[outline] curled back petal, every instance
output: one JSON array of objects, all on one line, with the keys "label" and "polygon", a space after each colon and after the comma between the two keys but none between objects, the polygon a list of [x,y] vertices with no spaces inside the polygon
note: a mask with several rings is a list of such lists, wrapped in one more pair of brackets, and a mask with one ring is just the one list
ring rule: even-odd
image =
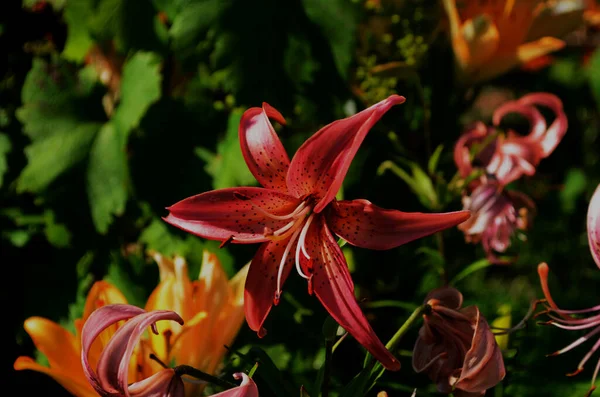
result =
[{"label": "curled back petal", "polygon": [[436,213],[430,214],[414,212],[410,213],[380,208],[367,200],[336,201],[328,215],[328,224],[333,232],[351,244],[364,248],[381,250],[389,249],[462,223],[470,217],[469,211],[460,211],[445,213]]},{"label": "curled back petal", "polygon": [[433,290],[429,292],[424,300],[426,304],[429,300],[434,299],[440,302],[439,304],[441,304],[451,309],[459,309],[462,305],[463,301],[463,297],[462,293],[455,288],[451,287],[442,287]]},{"label": "curled back petal", "polygon": [[587,229],[589,246],[593,258],[598,267],[600,267],[600,184],[596,189],[589,204],[587,216]]},{"label": "curled back petal", "polygon": [[564,136],[568,127],[568,123],[566,115],[563,109],[562,101],[555,95],[547,93],[533,93],[524,96],[520,100],[522,103],[547,107],[553,112],[555,117],[553,121],[542,138],[540,142],[542,149],[542,157],[547,157],[553,152]]},{"label": "curled back petal", "polygon": [[14,364],[14,370],[33,370],[47,375],[51,377],[69,392],[74,395],[80,397],[97,397],[98,395],[86,381],[84,377],[61,368],[49,368],[39,364],[29,357],[22,356],[17,358]]},{"label": "curled back petal", "polygon": [[313,210],[318,214],[334,198],[342,184],[351,162],[364,139],[371,128],[392,106],[403,103],[405,98],[397,95],[393,95],[384,100],[350,117],[333,122],[321,129],[312,136],[298,149],[291,162],[287,177],[287,186],[290,194],[296,197],[311,195],[318,200]]},{"label": "curled back petal", "polygon": [[[277,289],[281,261],[289,239],[281,241],[273,241],[262,244],[253,258],[251,262],[245,284],[244,303],[245,316],[248,324],[251,329],[257,332],[259,337],[266,336],[266,331],[263,326],[267,316],[272,307]],[[293,267],[294,259],[294,254],[296,245],[295,242],[289,251],[293,254],[288,254],[281,270],[280,286],[283,285]]]},{"label": "curled back petal", "polygon": [[233,243],[255,243],[269,240],[265,237],[265,230],[276,230],[281,228],[289,222],[291,218],[277,220],[278,216],[288,215],[294,211],[301,202],[297,199],[275,190],[253,187],[238,187],[211,191],[187,198],[167,208],[170,213],[164,220],[173,225],[198,236],[213,240],[228,241],[233,237]]},{"label": "curled back petal", "polygon": [[107,394],[101,384],[98,376],[94,370],[90,365],[88,355],[91,347],[96,338],[106,329],[119,321],[129,319],[146,312],[142,309],[134,306],[121,304],[114,304],[101,307],[92,313],[83,326],[82,330],[81,341],[82,346],[81,355],[83,370],[88,380],[94,389],[101,395]]},{"label": "curled back petal", "polygon": [[488,136],[489,132],[488,128],[481,122],[477,122],[466,132],[459,138],[454,147],[454,160],[461,177],[465,178],[470,175],[473,169],[470,148],[474,144],[483,141]]},{"label": "curled back petal", "polygon": [[545,119],[537,109],[531,105],[522,101],[522,98],[514,101],[508,101],[496,109],[493,115],[493,122],[495,126],[499,126],[503,118],[510,113],[515,113],[519,114],[527,119],[530,125],[530,130],[528,137],[534,141],[542,138],[545,133],[547,128]]},{"label": "curled back petal", "polygon": [[241,119],[239,129],[239,136],[242,153],[249,169],[262,186],[283,192],[287,192],[286,177],[289,165],[289,158],[270,121],[269,116],[281,124],[285,124],[285,120],[281,114],[267,103],[263,103],[262,108],[254,107],[246,110]]},{"label": "curled back petal", "polygon": [[234,373],[233,376],[236,380],[242,379],[241,384],[237,387],[233,388],[217,394],[212,395],[212,397],[259,397],[258,390],[256,385],[253,380],[244,373],[240,372],[238,373]]},{"label": "curled back petal", "polygon": [[173,368],[166,368],[158,372],[147,378],[132,384],[128,387],[128,393],[133,397],[153,397],[157,396],[166,397],[185,397],[185,390],[183,381],[175,372]]},{"label": "curled back petal", "polygon": [[[164,320],[171,320],[183,325],[183,319],[175,312],[163,310],[148,312],[143,312],[129,319],[124,325],[119,328],[103,351],[98,362],[97,369],[97,376],[102,386],[105,390],[114,390],[128,397],[128,379],[130,362],[134,349],[138,343],[141,336],[149,326],[153,326],[157,321]],[[152,330],[156,332],[156,327]],[[116,310],[122,310],[117,307]]]},{"label": "curled back petal", "polygon": [[476,312],[475,322],[475,329],[472,340],[470,349],[466,353],[460,377],[455,384],[456,388],[469,392],[483,392],[499,383],[506,375],[502,354],[493,334],[485,318],[480,314],[479,310],[475,308]]},{"label": "curled back petal", "polygon": [[[354,286],[344,256],[322,217],[318,217],[310,227],[305,241],[305,245],[311,260],[301,255],[302,261],[305,262],[304,268],[311,269],[312,277],[309,282],[314,293],[332,317],[377,359],[386,369],[395,371],[400,369],[400,363],[385,347],[372,329],[358,304],[354,295]],[[310,266],[306,264],[310,260]]]}]

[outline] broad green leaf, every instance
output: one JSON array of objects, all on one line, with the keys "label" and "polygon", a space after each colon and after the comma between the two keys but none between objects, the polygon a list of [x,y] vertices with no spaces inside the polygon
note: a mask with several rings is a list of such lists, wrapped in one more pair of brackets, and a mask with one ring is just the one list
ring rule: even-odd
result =
[{"label": "broad green leaf", "polygon": [[336,66],[340,75],[345,79],[348,75],[349,70],[353,57],[353,53],[358,22],[358,15],[355,4],[347,0],[331,0],[327,1],[315,0],[302,0],[304,8],[310,20],[320,27],[324,38],[328,40],[331,48]]},{"label": "broad green leaf", "polygon": [[161,94],[161,90],[160,57],[153,53],[147,52],[137,52],[124,64],[121,81],[121,96],[119,105],[114,114],[113,118],[114,126],[123,144],[127,143],[127,138],[131,130],[139,125],[142,118],[150,106],[160,98]]},{"label": "broad green leaf", "polygon": [[44,189],[58,176],[85,158],[99,127],[97,123],[75,124],[72,130],[62,131],[56,131],[51,135],[43,139],[36,140],[32,144],[25,148],[25,153],[28,159],[28,163],[18,178],[17,191],[21,192],[25,191],[38,192]]},{"label": "broad green leaf", "polygon": [[435,150],[433,154],[431,156],[428,162],[428,171],[430,175],[432,175],[436,172],[440,157],[444,147],[440,144]]},{"label": "broad green leaf", "polygon": [[[226,0],[196,0],[186,7],[184,12],[178,13],[175,17],[169,33],[173,41],[173,47],[177,50],[193,48],[200,40],[200,35],[206,31],[210,26],[214,24],[222,11],[229,5],[230,1]],[[165,9],[173,12],[170,8]]]},{"label": "broad green leaf", "polygon": [[[500,331],[504,329],[509,329],[512,323],[511,308],[511,304],[504,304],[498,309],[497,314],[500,316],[496,318],[490,324],[492,328],[498,328]],[[509,336],[508,332],[504,334],[495,335],[496,341],[501,350],[504,351],[508,349]]]},{"label": "broad green leaf", "polygon": [[91,149],[87,173],[87,192],[94,224],[98,233],[105,234],[113,220],[113,216],[119,216],[123,214],[128,195],[128,169],[125,152],[113,124],[109,122],[102,127],[95,140]]},{"label": "broad green leaf", "polygon": [[67,2],[66,6],[63,13],[63,17],[67,25],[67,39],[62,54],[65,59],[76,62],[82,62],[90,48],[94,43],[89,31],[89,20],[94,16],[94,0],[82,0],[72,1]]},{"label": "broad green leaf", "polygon": [[246,164],[240,148],[238,133],[239,125],[243,111],[239,109],[231,112],[228,122],[226,134],[222,141],[217,146],[217,153],[215,154],[202,147],[196,149],[196,153],[200,158],[206,162],[205,171],[213,177],[213,188],[216,189],[239,186],[255,185],[256,181]]},{"label": "broad green leaf", "polygon": [[0,132],[0,188],[3,184],[3,179],[4,175],[8,169],[7,155],[11,150],[12,146],[10,140],[6,134]]},{"label": "broad green leaf", "polygon": [[58,248],[63,248],[69,246],[71,241],[71,234],[66,225],[56,222],[54,213],[50,210],[46,210],[44,214],[45,226],[44,232],[49,242],[54,246]]}]

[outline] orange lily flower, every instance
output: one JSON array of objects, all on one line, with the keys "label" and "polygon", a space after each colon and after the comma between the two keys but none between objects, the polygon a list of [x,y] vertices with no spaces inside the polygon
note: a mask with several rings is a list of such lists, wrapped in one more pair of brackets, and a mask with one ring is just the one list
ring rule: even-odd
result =
[{"label": "orange lily flower", "polygon": [[550,36],[546,36],[529,41],[530,29],[536,20],[543,15],[539,6],[540,0],[497,0],[477,1],[443,0],[443,5],[448,16],[451,40],[460,77],[471,82],[480,82],[502,74],[517,66],[548,54],[564,47],[565,43],[561,40]]},{"label": "orange lily flower", "polygon": [[[139,382],[162,370],[163,366],[149,357],[152,352],[164,363],[186,364],[213,375],[227,351],[225,347],[232,343],[244,320],[243,293],[248,266],[243,267],[233,279],[228,279],[215,255],[205,251],[199,279],[190,281],[185,260],[179,256],[171,260],[157,253],[152,254],[160,268],[160,282],[147,301],[146,310],[171,310],[180,313],[185,325],[163,321],[157,323],[158,335],[151,333],[146,337],[142,338],[131,359],[128,383]],[[98,281],[91,288],[87,297],[82,318],[75,320],[75,335],[53,321],[39,317],[32,317],[26,320],[24,326],[38,350],[47,357],[50,365],[46,367],[25,356],[18,357],[14,364],[15,370],[33,370],[48,374],[72,394],[78,397],[98,397],[85,375],[81,363],[81,333],[83,325],[97,308],[112,304],[127,304],[127,300],[117,288],[104,281]],[[88,355],[90,366],[95,369],[101,353],[123,321],[110,326],[100,334],[91,347]],[[186,396],[197,395],[201,392],[202,385],[185,383]]]},{"label": "orange lily flower", "polygon": [[[179,364],[186,364],[210,374],[214,374],[227,351],[226,346],[230,346],[244,322],[244,286],[248,269],[248,264],[229,281],[215,253],[204,251],[202,265],[198,280],[190,281],[185,259],[177,256],[171,260],[156,252],[151,253],[160,268],[160,283],[150,296],[145,308],[146,311],[161,310],[172,310],[180,314],[184,321],[183,327],[174,322],[157,322],[158,334],[151,334],[149,339],[151,348],[159,358],[168,363],[172,360]],[[186,396],[197,395],[201,391],[202,385],[186,384]]]},{"label": "orange lily flower", "polygon": [[[32,370],[44,373],[50,376],[72,394],[79,397],[97,397],[97,394],[89,383],[83,371],[81,363],[81,329],[93,311],[108,304],[127,303],[126,299],[120,291],[110,284],[104,281],[98,281],[93,285],[88,294],[84,308],[83,318],[75,320],[76,336],[58,324],[48,319],[40,317],[29,317],[24,324],[25,329],[32,339],[37,349],[45,355],[49,362],[49,367],[42,366],[29,357],[22,356],[17,358],[14,364],[14,370]],[[105,331],[92,346],[89,357],[90,362],[96,365],[103,348],[108,342],[116,330],[117,326],[113,326]],[[136,371],[130,371],[131,376],[135,375]]]}]

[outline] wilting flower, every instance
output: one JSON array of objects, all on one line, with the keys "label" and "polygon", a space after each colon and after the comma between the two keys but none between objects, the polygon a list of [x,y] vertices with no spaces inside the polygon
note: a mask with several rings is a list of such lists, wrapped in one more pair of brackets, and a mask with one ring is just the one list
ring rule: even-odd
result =
[{"label": "wilting flower", "polygon": [[473,243],[481,243],[486,253],[488,260],[493,263],[507,263],[511,261],[499,258],[496,253],[505,253],[511,244],[511,240],[517,230],[526,230],[531,222],[535,204],[527,195],[513,190],[503,191],[501,186],[495,181],[484,178],[478,181],[479,185],[470,194],[463,197],[464,210],[470,210],[472,217],[457,227],[465,234],[465,241]]},{"label": "wilting flower", "polygon": [[[171,260],[157,253],[152,253],[159,266],[161,281],[151,295],[146,305],[146,311],[169,310],[180,312],[185,325],[174,322],[159,322],[155,326],[159,334],[151,333],[141,339],[130,365],[134,368],[129,373],[129,383],[139,382],[152,376],[163,368],[156,361],[149,358],[152,352],[162,362],[188,365],[210,374],[216,373],[224,356],[243,323],[243,289],[248,267],[244,267],[229,281],[215,255],[205,251],[199,279],[190,282],[186,261],[179,256]],[[75,321],[76,335],[72,334],[57,324],[44,318],[34,317],[25,320],[25,327],[38,349],[48,358],[50,369],[38,364],[28,357],[19,357],[14,364],[16,370],[29,369],[47,373],[74,395],[81,397],[97,396],[87,381],[79,361],[81,346],[81,329],[94,310],[109,304],[127,304],[126,299],[120,291],[106,281],[98,281],[92,287],[87,297],[82,318]],[[119,324],[113,324],[109,331],[102,333],[91,349],[89,359],[94,367],[108,343],[112,334],[119,329]],[[198,395],[203,385],[185,383],[185,396]]]},{"label": "wilting flower", "polygon": [[[573,310],[564,310],[559,308],[554,301],[550,293],[548,282],[548,276],[549,268],[546,263],[541,263],[538,267],[538,272],[540,279],[542,289],[548,306],[547,311],[551,320],[544,324],[550,324],[563,329],[576,331],[583,330],[591,330],[584,335],[565,347],[553,353],[552,355],[558,355],[569,351],[577,347],[592,338],[600,336],[600,305],[595,306],[587,309]],[[600,186],[598,186],[589,204],[587,218],[587,229],[589,245],[592,256],[597,266],[600,267]],[[583,371],[585,365],[591,357],[600,347],[600,337],[579,363],[576,371],[570,375],[574,375]],[[600,367],[600,358],[595,368],[593,375],[590,389],[587,395],[589,396],[596,388],[595,383]],[[586,318],[582,318],[577,315],[596,313]]]},{"label": "wilting flower", "polygon": [[250,170],[263,187],[237,187],[211,191],[185,199],[168,208],[171,213],[164,219],[169,223],[199,236],[228,243],[262,243],[251,263],[245,287],[245,314],[249,326],[261,336],[265,335],[263,324],[273,304],[279,303],[283,284],[294,264],[298,273],[307,280],[309,293],[314,293],[335,320],[351,334],[388,369],[399,369],[399,363],[375,335],[354,297],[354,287],[346,262],[333,233],[356,246],[372,249],[388,249],[457,224],[468,218],[469,214],[465,211],[442,214],[407,213],[379,208],[366,200],[336,201],[335,197],[342,184],[352,159],[369,130],[391,106],[403,103],[405,99],[397,94],[392,96],[348,118],[336,121],[324,127],[310,138],[300,147],[291,161],[270,122],[269,116],[282,124],[286,122],[279,112],[267,104],[246,110],[241,120],[239,131],[242,152]]},{"label": "wilting flower", "polygon": [[528,42],[529,30],[541,10],[536,8],[538,1],[521,1],[499,0],[484,1],[460,0],[442,0],[449,22],[449,27],[452,45],[459,74],[463,79],[473,82],[478,82],[489,79],[502,74],[519,65],[565,47],[564,42],[554,37],[546,36]]},{"label": "wilting flower", "polygon": [[[172,260],[156,252],[151,253],[159,267],[161,281],[149,298],[145,308],[147,311],[160,310],[173,310],[180,314],[185,323],[184,327],[174,322],[161,322],[156,325],[159,334],[150,334],[149,341],[151,350],[164,362],[174,361],[178,364],[186,364],[210,374],[214,374],[227,351],[226,345],[230,347],[244,320],[243,301],[243,288],[249,265],[245,266],[229,281],[215,253],[204,251],[202,264],[198,280],[190,281],[185,259],[177,256]],[[186,396],[199,395],[202,385],[186,384]]]},{"label": "wilting flower", "polygon": [[[468,177],[474,170],[479,168],[489,175],[494,177],[500,184],[505,185],[525,175],[533,176],[540,161],[550,155],[555,149],[567,131],[567,120],[560,99],[554,95],[547,93],[533,93],[522,97],[517,100],[506,102],[493,113],[493,127],[488,127],[481,122],[475,123],[457,142],[454,149],[454,159],[462,178]],[[520,135],[510,129],[506,136],[499,133],[498,129],[503,118],[510,113],[519,114],[527,119],[530,125],[529,135]],[[536,106],[544,106],[553,111],[555,118],[549,127]],[[475,156],[470,152],[474,150]]]},{"label": "wilting flower", "polygon": [[456,288],[444,287],[429,292],[424,302],[430,306],[430,310],[424,314],[424,322],[414,347],[412,363],[416,372],[426,372],[432,381],[436,383],[438,391],[460,397],[471,397],[484,395],[486,390],[498,384],[505,376],[503,358],[489,325],[476,306],[461,308],[463,300],[462,294]]},{"label": "wilting flower", "polygon": [[[171,320],[183,325],[184,321],[176,312],[165,310],[158,310],[147,312],[135,306],[120,304],[104,306],[94,311],[83,326],[81,341],[82,345],[81,359],[85,376],[96,392],[102,396],[123,397],[135,396],[142,397],[162,396],[169,397],[185,397],[184,385],[182,376],[187,374],[178,367],[172,368],[165,368],[147,378],[133,383],[129,383],[129,373],[135,349],[147,328],[151,327],[153,333],[157,334],[156,322],[163,320]],[[89,360],[89,355],[95,340],[108,328],[123,320],[127,320],[112,336],[103,349],[95,366],[95,371]],[[250,397],[258,396],[258,392],[253,381],[242,374],[236,374],[236,378],[243,377],[242,385],[215,395],[223,397],[227,396]]]}]

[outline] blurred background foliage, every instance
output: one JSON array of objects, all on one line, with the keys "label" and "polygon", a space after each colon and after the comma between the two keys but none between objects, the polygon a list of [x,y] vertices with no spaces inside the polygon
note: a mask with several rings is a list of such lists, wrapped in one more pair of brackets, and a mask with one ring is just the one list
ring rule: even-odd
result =
[{"label": "blurred background foliage", "polygon": [[[342,190],[346,198],[366,198],[383,207],[412,211],[460,210],[460,197],[447,189],[456,170],[452,160],[452,146],[467,123],[477,120],[488,122],[497,104],[537,90],[554,93],[563,100],[570,128],[556,151],[541,163],[536,175],[515,184],[535,200],[538,211],[526,241],[514,245],[519,258],[512,266],[488,266],[481,246],[467,245],[457,228],[381,253],[344,246],[363,307],[379,337],[386,342],[431,289],[449,281],[463,292],[468,304],[477,304],[488,319],[515,323],[525,314],[532,299],[541,297],[535,266],[544,260],[551,265],[551,286],[563,307],[586,307],[598,304],[600,276],[590,257],[584,226],[588,200],[600,180],[600,51],[595,49],[600,37],[595,30],[578,25],[564,37],[567,44],[545,67],[523,67],[474,86],[457,80],[442,3],[420,0],[46,0],[9,0],[0,5],[0,129],[0,240],[5,283],[3,293],[11,336],[2,369],[25,395],[68,395],[46,375],[11,369],[17,355],[34,355],[33,345],[22,326],[27,316],[45,316],[68,326],[81,314],[86,293],[94,280],[106,279],[118,286],[132,304],[142,305],[158,281],[158,267],[145,255],[148,249],[187,257],[192,278],[198,274],[203,247],[217,253],[230,275],[250,260],[256,247],[239,245],[223,248],[170,227],[161,220],[165,207],[185,197],[215,188],[256,184],[241,156],[236,130],[243,110],[267,102],[286,116],[287,126],[276,127],[290,154],[311,134],[330,121],[345,117],[394,93],[407,97],[406,103],[391,110],[371,132],[357,155]],[[268,335],[260,340],[245,325],[232,349],[262,361],[255,376],[262,396],[298,394],[302,384],[310,391],[324,359],[324,340],[321,330],[326,314],[298,277],[290,277],[284,299],[267,320]],[[487,393],[496,396],[582,396],[588,388],[593,365],[576,378],[566,378],[584,353],[546,358],[547,354],[569,343],[573,335],[537,326],[532,319],[526,328],[502,340],[508,373],[503,383]],[[398,354],[404,368],[399,373],[385,373],[370,393],[386,390],[391,395],[436,395],[426,375],[415,375],[409,362],[417,330],[415,326],[404,339]],[[361,370],[364,350],[349,337],[334,353],[331,379],[332,397]],[[231,355],[224,368],[246,368],[237,355]],[[269,356],[278,370],[266,364]]]}]

